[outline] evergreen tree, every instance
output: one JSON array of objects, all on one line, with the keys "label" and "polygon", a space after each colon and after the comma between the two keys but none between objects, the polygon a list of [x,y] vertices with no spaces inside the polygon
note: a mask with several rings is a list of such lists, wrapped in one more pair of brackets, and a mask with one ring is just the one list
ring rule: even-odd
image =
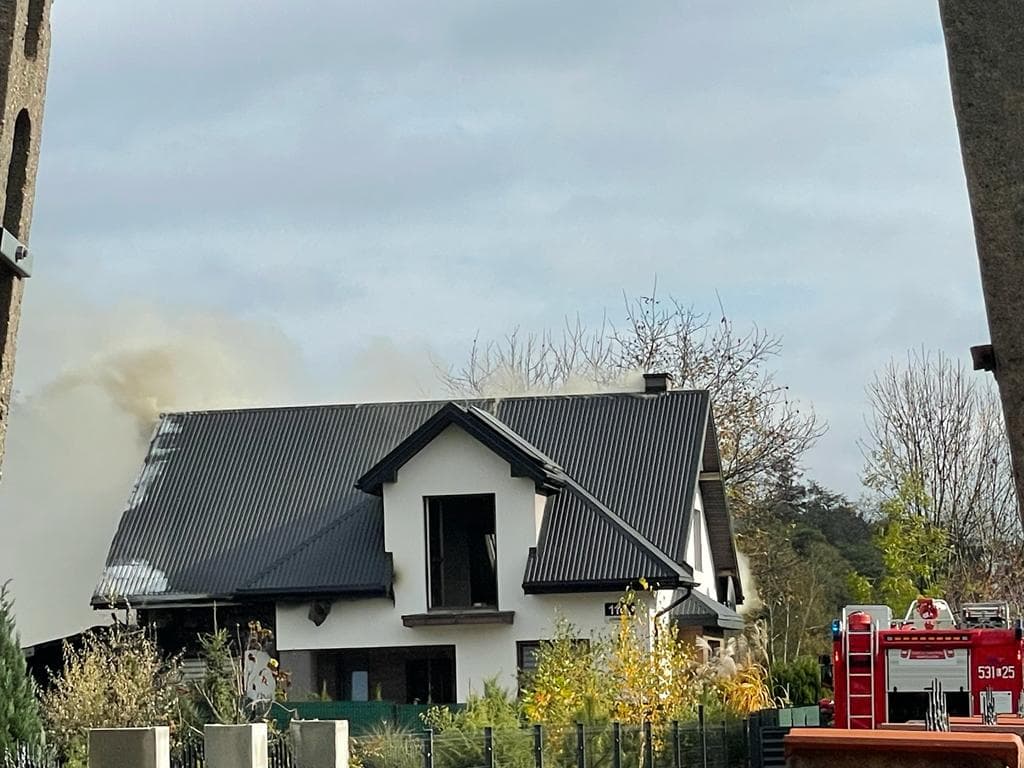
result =
[{"label": "evergreen tree", "polygon": [[13,600],[9,597],[6,583],[0,586],[0,755],[13,750],[20,745],[33,745],[41,742],[42,730],[34,684],[28,674],[25,660],[16,631],[13,612]]}]

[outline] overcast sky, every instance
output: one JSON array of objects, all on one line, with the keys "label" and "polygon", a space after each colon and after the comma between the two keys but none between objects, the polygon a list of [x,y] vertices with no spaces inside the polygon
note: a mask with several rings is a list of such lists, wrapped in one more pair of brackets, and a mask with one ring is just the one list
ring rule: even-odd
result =
[{"label": "overcast sky", "polygon": [[152,312],[171,319],[213,313],[291,343],[306,382],[285,396],[299,400],[408,395],[434,390],[427,354],[458,361],[474,335],[556,324],[565,313],[619,316],[622,293],[640,294],[653,284],[704,311],[716,311],[715,291],[739,325],[755,323],[784,338],[779,378],[832,425],[807,462],[810,476],[857,496],[865,386],[875,369],[912,347],[940,348],[966,360],[968,345],[988,340],[937,9],[935,2],[550,2],[546,0],[322,3],[309,0],[59,0],[53,7],[53,47],[32,241],[37,270],[28,287],[17,386],[24,398],[78,357],[93,315],[132,329],[137,315]]}]

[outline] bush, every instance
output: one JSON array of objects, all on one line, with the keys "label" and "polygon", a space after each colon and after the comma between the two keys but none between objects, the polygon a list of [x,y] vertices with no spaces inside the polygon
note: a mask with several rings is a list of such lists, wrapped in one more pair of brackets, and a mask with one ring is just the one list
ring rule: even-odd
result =
[{"label": "bush", "polygon": [[774,695],[779,699],[793,706],[806,706],[817,705],[824,694],[821,678],[821,669],[816,657],[803,656],[787,664],[777,664],[773,666],[771,678]]},{"label": "bush", "polygon": [[7,585],[0,586],[0,756],[17,748],[39,745],[43,731],[39,716],[34,683],[29,676],[14,623],[13,604],[8,596]]},{"label": "bush", "polygon": [[52,689],[43,696],[46,725],[51,741],[72,766],[84,766],[87,758],[87,731],[91,728],[147,727],[157,725],[168,725],[176,742],[182,735],[183,706],[186,692],[182,684],[180,663],[177,658],[164,659],[151,637],[143,630],[117,624],[105,631],[86,633],[80,650],[64,643],[64,671],[53,679]]},{"label": "bush", "polygon": [[464,707],[454,710],[440,706],[431,707],[423,716],[424,725],[437,733],[434,746],[435,764],[440,768],[471,768],[485,764],[483,732],[485,727],[493,728],[493,747],[495,764],[507,768],[529,768],[532,764],[532,742],[522,734],[519,704],[513,695],[493,679],[484,682],[483,694],[471,693]]}]

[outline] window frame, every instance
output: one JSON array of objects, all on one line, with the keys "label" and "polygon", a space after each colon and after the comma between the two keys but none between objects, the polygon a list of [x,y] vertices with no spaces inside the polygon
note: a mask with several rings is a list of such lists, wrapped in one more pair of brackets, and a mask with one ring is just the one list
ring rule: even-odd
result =
[{"label": "window frame", "polygon": [[[423,496],[424,522],[424,538],[426,605],[427,613],[464,612],[500,612],[500,569],[497,538],[498,519],[497,510],[497,493],[469,493],[435,494]],[[431,545],[432,532],[431,527],[431,503],[436,500],[453,499],[470,499],[468,498],[489,499],[491,512],[493,516],[494,540],[494,603],[483,606],[466,606],[434,605],[432,572],[433,568]]]}]

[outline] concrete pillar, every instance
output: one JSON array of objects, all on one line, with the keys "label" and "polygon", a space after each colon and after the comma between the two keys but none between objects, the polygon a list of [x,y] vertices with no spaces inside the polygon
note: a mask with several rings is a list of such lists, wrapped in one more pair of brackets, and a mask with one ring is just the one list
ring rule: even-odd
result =
[{"label": "concrete pillar", "polygon": [[290,727],[293,742],[296,768],[349,768],[349,723],[345,720],[311,721],[293,720]]},{"label": "concrete pillar", "polygon": [[237,725],[204,725],[205,751],[205,768],[268,768],[268,736],[266,723]]},{"label": "concrete pillar", "polygon": [[145,728],[95,729],[89,730],[88,761],[89,768],[170,768],[169,739],[169,728],[165,726]]}]

